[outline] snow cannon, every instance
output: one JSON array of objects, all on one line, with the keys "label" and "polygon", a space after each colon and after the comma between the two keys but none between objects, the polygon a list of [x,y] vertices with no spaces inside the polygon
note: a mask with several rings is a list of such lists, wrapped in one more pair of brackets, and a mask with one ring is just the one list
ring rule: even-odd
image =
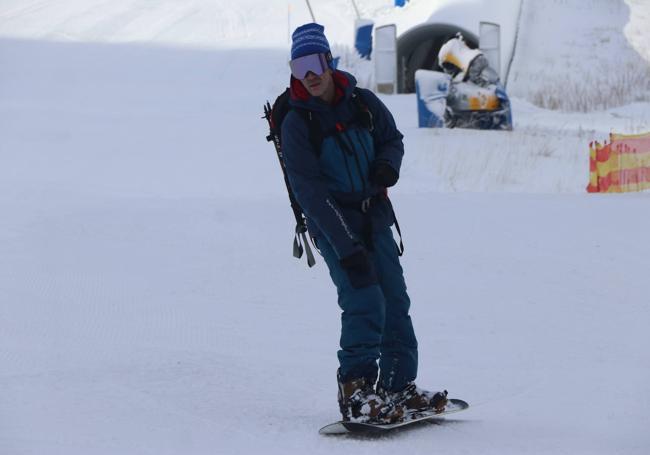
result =
[{"label": "snow cannon", "polygon": [[427,70],[417,70],[415,74],[416,95],[418,110],[419,127],[445,127],[452,128],[456,127],[476,129],[512,130],[512,118],[509,99],[504,89],[498,82],[489,84],[480,85],[467,81],[456,81],[449,73]]},{"label": "snow cannon", "polygon": [[452,82],[447,99],[447,105],[445,113],[445,126],[451,128],[458,127],[476,129],[503,130],[512,130],[512,117],[509,98],[501,84],[493,84],[481,86],[468,82]]}]

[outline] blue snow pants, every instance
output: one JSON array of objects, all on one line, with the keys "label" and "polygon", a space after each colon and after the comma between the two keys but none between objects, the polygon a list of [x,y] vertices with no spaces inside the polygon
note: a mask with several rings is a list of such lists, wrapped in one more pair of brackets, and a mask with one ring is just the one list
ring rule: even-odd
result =
[{"label": "blue snow pants", "polygon": [[338,355],[340,366],[340,376],[345,381],[362,377],[368,378],[372,383],[377,378],[378,368],[380,372],[379,379],[381,386],[390,391],[399,391],[416,378],[418,358],[417,343],[409,313],[410,303],[397,250],[390,227],[373,233],[374,251],[368,252],[378,276],[378,283],[357,290],[351,285],[346,271],[341,267],[338,259],[330,244],[322,236],[318,240],[318,246],[329,269],[330,275],[337,288],[339,305],[342,310],[340,348]]}]

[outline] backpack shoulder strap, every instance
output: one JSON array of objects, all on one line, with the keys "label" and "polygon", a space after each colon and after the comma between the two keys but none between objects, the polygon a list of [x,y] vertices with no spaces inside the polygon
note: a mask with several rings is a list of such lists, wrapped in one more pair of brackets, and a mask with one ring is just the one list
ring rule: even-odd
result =
[{"label": "backpack shoulder strap", "polygon": [[320,157],[321,146],[324,138],[324,134],[319,121],[312,111],[306,109],[293,107],[292,109],[296,111],[303,119],[307,125],[308,129],[309,139],[316,153],[317,157]]},{"label": "backpack shoulder strap", "polygon": [[275,134],[281,143],[281,126],[287,114],[292,110],[296,111],[303,119],[308,126],[310,142],[319,157],[323,135],[319,121],[309,110],[301,108],[292,107],[290,103],[290,89],[286,87],[285,91],[278,96],[273,104],[270,114],[270,125],[272,134]]},{"label": "backpack shoulder strap", "polygon": [[357,113],[356,113],[358,121],[363,127],[367,129],[372,133],[374,129],[374,121],[372,113],[363,98],[362,91],[359,87],[355,87],[352,94],[352,100],[355,105]]},{"label": "backpack shoulder strap", "polygon": [[290,109],[289,98],[289,88],[286,88],[284,92],[279,95],[276,99],[271,108],[269,121],[271,132],[276,134],[280,137],[281,127],[282,123],[287,114]]}]

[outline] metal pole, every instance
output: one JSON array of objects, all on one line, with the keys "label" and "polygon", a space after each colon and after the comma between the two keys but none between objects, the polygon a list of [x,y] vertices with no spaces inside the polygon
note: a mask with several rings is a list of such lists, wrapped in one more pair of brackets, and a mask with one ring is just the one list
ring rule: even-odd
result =
[{"label": "metal pole", "polygon": [[357,19],[360,19],[360,14],[356,4],[355,0],[351,0],[352,3],[356,13]]},{"label": "metal pole", "polygon": [[307,5],[311,15],[313,22],[316,22],[316,20],[312,9],[310,4],[309,0],[306,0]]}]

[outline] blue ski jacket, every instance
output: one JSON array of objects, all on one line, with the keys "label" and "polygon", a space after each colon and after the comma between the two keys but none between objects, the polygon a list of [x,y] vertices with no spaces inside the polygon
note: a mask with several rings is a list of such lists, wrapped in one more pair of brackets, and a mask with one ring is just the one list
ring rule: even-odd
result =
[{"label": "blue ski jacket", "polygon": [[[288,178],[296,199],[304,211],[310,235],[317,240],[323,235],[333,248],[339,259],[346,257],[364,248],[361,232],[365,223],[364,216],[370,216],[373,231],[383,229],[393,224],[393,213],[385,189],[372,184],[369,179],[370,167],[375,160],[388,164],[399,174],[404,149],[402,140],[403,136],[398,130],[390,112],[374,93],[365,89],[359,89],[360,98],[372,115],[373,125],[372,131],[357,122],[359,107],[352,98],[356,80],[351,74],[341,71],[333,71],[336,90],[335,102],[331,105],[310,95],[299,80],[291,77],[290,104],[294,109],[290,110],[283,121],[281,133],[282,145]],[[311,143],[308,122],[296,109],[308,111],[318,123],[323,134],[323,140],[319,150]],[[361,209],[362,200],[373,197],[369,210],[364,214]]]}]

